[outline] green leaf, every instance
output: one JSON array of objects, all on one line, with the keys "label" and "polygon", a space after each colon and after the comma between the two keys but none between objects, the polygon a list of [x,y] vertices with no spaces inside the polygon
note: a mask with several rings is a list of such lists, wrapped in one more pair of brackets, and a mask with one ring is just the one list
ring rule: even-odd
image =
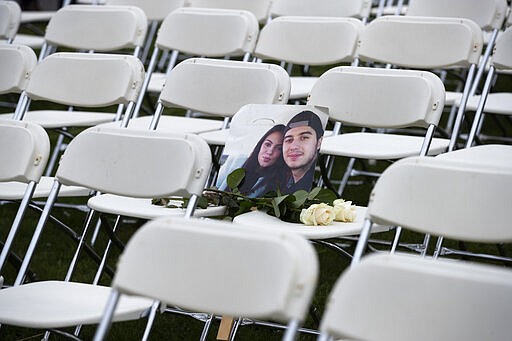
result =
[{"label": "green leaf", "polygon": [[279,196],[272,199],[273,203],[278,204],[276,205],[280,205],[283,201],[289,197],[291,196],[289,195],[281,195],[283,196]]},{"label": "green leaf", "polygon": [[310,191],[308,196],[307,199],[310,200],[314,200],[318,194],[321,190],[323,188],[319,187],[316,187],[314,188]]},{"label": "green leaf", "polygon": [[332,202],[337,199],[337,195],[331,190],[324,188],[316,195],[316,199],[322,202],[332,205]]},{"label": "green leaf", "polygon": [[279,205],[276,200],[272,200],[273,209],[274,211],[274,215],[278,218],[280,218],[281,214],[280,210]]},{"label": "green leaf", "polygon": [[303,190],[298,190],[300,191],[296,191],[293,195],[295,198],[295,200],[290,203],[291,206],[295,208],[299,208],[302,207],[308,198],[309,194],[307,191]]},{"label": "green leaf", "polygon": [[238,168],[231,172],[227,177],[227,184],[231,190],[239,189],[238,188],[238,187],[243,180],[245,176],[245,169],[241,168]]}]

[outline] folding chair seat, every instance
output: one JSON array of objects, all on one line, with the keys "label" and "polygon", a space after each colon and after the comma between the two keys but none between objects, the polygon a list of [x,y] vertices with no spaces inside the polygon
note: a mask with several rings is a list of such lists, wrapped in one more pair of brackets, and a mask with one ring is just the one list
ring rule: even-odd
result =
[{"label": "folding chair seat", "polygon": [[511,303],[510,299],[512,274],[508,268],[487,264],[477,264],[467,261],[433,259],[401,253],[368,255],[359,260],[366,246],[367,234],[371,229],[372,223],[397,225],[415,232],[447,237],[451,239],[485,243],[508,242],[512,241],[507,214],[510,197],[509,187],[512,183],[512,168],[493,165],[473,164],[439,158],[415,157],[399,161],[386,169],[375,186],[369,204],[367,217],[352,266],[340,278],[333,290],[321,322],[322,340],[330,336],[360,339],[399,340],[465,339],[470,340],[500,340],[508,337],[511,331],[506,312]]},{"label": "folding chair seat", "polygon": [[[307,103],[328,108],[330,119],[346,125],[367,128],[392,128],[415,127],[424,128],[424,136],[384,133],[367,131],[346,133],[325,137],[320,148],[320,153],[334,156],[351,158],[340,185],[339,191],[341,195],[350,175],[354,175],[353,164],[355,158],[379,160],[395,160],[409,156],[433,154],[438,154],[447,150],[449,140],[432,137],[442,113],[444,104],[444,87],[438,76],[426,71],[357,67],[336,67],[324,73],[314,85]],[[373,94],[369,97],[362,97],[363,93]]]},{"label": "folding chair seat", "polygon": [[273,17],[284,16],[317,16],[340,17],[352,17],[360,19],[368,18],[372,7],[372,0],[364,0],[348,1],[340,3],[339,1],[333,0],[275,0],[271,8],[271,14]]},{"label": "folding chair seat", "polygon": [[17,2],[13,1],[0,1],[0,42],[5,40],[7,44],[11,44],[16,36],[20,24],[21,16],[21,9]]},{"label": "folding chair seat", "polygon": [[[213,58],[234,57],[242,57],[244,61],[248,61],[256,43],[259,30],[258,22],[255,16],[250,12],[243,10],[208,8],[191,8],[180,8],[167,15],[159,29],[148,68],[143,92],[139,98],[135,112],[137,116],[142,104],[143,97],[154,93],[159,94],[164,87],[166,74],[177,64],[179,55]],[[157,66],[161,69],[165,69],[165,72],[155,72]],[[157,65],[158,58],[161,53],[163,55]],[[217,129],[220,127],[216,126],[207,130]]]},{"label": "folding chair seat", "polygon": [[[509,77],[512,70],[512,61],[510,57],[512,54],[512,29],[509,28],[501,34],[496,42],[490,65],[482,93],[479,97],[477,95],[469,97],[466,107],[466,111],[475,111],[475,116],[469,133],[466,142],[466,147],[470,146],[475,142],[475,138],[481,139],[490,138],[500,139],[500,137],[485,136],[480,133],[485,114],[508,115],[512,115],[512,92],[490,92],[496,81],[496,76]],[[510,136],[503,136],[503,142],[510,142]]]},{"label": "folding chair seat", "polygon": [[269,0],[260,0],[256,1],[248,0],[213,0],[215,1],[207,0],[186,0],[185,6],[192,7],[208,8],[229,9],[233,9],[246,10],[254,14],[256,18],[260,24],[265,24],[270,17],[270,12],[271,6],[273,1]]},{"label": "folding chair seat", "polygon": [[483,145],[473,146],[441,154],[437,156],[439,158],[455,160],[460,160],[461,162],[474,163],[481,163],[491,165],[496,165],[506,167],[512,167],[512,146],[501,144],[489,144]]},{"label": "folding chair seat", "polygon": [[[136,232],[129,242],[120,259],[116,275],[112,284],[113,291],[103,319],[97,330],[94,340],[104,340],[108,330],[111,314],[119,297],[126,295],[139,295],[156,299],[166,304],[182,306],[188,309],[232,316],[243,315],[261,318],[272,318],[289,324],[283,340],[293,340],[297,327],[307,313],[318,275],[318,261],[313,247],[297,234],[262,227],[254,228],[233,225],[228,222],[200,220],[189,221],[173,218],[152,221]],[[152,259],[152,266],[147,266],[146,259]],[[191,257],[182,257],[185,250]]]},{"label": "folding chair seat", "polygon": [[[315,17],[283,16],[274,19],[264,26],[261,31],[253,55],[258,58],[276,60],[291,64],[314,66],[324,66],[343,63],[353,63],[356,59],[356,48],[364,27],[363,21],[353,18],[329,17]],[[291,77],[291,87],[290,100],[306,99],[317,77]]]},{"label": "folding chair seat", "polygon": [[[160,95],[156,111],[153,117],[140,117],[129,121],[128,129],[155,129],[159,131],[195,133],[201,123],[204,119],[162,115],[164,108],[176,106],[220,116],[232,116],[239,108],[248,103],[256,103],[269,104],[286,102],[289,91],[289,79],[286,71],[277,65],[236,61],[199,58],[190,58],[178,64],[167,76],[166,85]],[[91,198],[88,203],[90,207],[101,212],[133,216],[146,219],[150,219],[162,215],[176,215],[179,211],[151,205],[151,198],[141,199],[104,194]],[[196,215],[218,215],[220,207],[197,211]]]},{"label": "folding chair seat", "polygon": [[[99,323],[110,291],[108,287],[97,285],[101,271],[101,267],[93,284],[72,282],[72,276],[76,266],[76,260],[84,246],[89,224],[85,225],[79,245],[64,281],[42,281],[23,284],[26,272],[41,236],[61,185],[81,186],[97,191],[135,197],[151,197],[175,195],[186,196],[196,196],[201,194],[211,167],[211,157],[208,145],[196,135],[163,133],[155,131],[136,131],[124,128],[109,128],[91,127],[77,135],[70,143],[64,154],[58,167],[52,192],[49,197],[31,240],[20,271],[13,287],[0,290],[0,323],[32,328],[61,328],[84,324]],[[153,304],[152,300],[132,297],[123,302],[113,318],[119,321],[139,318],[147,314]],[[191,216],[194,210],[191,203],[186,213],[187,217]]]}]

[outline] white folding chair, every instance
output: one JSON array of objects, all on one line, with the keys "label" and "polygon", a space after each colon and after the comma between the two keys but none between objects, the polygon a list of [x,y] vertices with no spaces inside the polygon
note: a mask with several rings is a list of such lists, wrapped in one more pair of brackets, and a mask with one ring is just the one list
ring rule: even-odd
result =
[{"label": "white folding chair", "polygon": [[[144,12],[139,8],[132,6],[104,6],[73,5],[64,7],[57,11],[48,24],[45,35],[45,42],[39,55],[39,61],[59,48],[67,48],[72,50],[99,51],[110,53],[124,49],[132,49],[135,56],[137,56],[145,38],[147,27],[147,22]],[[70,127],[86,127],[119,119],[124,108],[119,105],[117,114],[112,113],[112,109],[104,112],[77,110],[73,108],[66,110],[27,110],[23,115],[23,119],[28,121],[37,123],[48,129],[57,129],[66,130]],[[65,148],[64,140],[66,131],[56,141],[46,175],[51,175],[56,161],[61,150]],[[12,114],[4,114],[0,117],[13,117]]]},{"label": "white folding chair", "polygon": [[173,1],[165,0],[150,1],[138,0],[105,0],[105,5],[114,5],[135,6],[141,8],[146,15],[149,26],[145,41],[143,45],[143,50],[140,55],[143,62],[145,63],[157,31],[158,27],[167,15],[174,10],[183,6],[184,6],[185,0],[171,0]]},{"label": "white folding chair", "polygon": [[[198,133],[217,130],[227,126],[229,119],[239,108],[248,103],[275,104],[286,103],[290,90],[290,82],[289,77],[285,70],[278,65],[205,58],[189,58],[180,63],[170,71],[165,80],[165,86],[160,94],[156,109],[153,116],[138,117],[129,121],[128,127],[160,129]],[[183,117],[171,115],[162,115],[163,107],[176,107],[207,114],[216,117],[224,118],[224,122],[219,120],[191,117]]]},{"label": "white folding chair", "polygon": [[[213,120],[165,115],[161,114],[166,107],[182,107],[196,111],[222,116],[230,117],[242,106],[249,103],[273,104],[286,102],[289,91],[289,78],[285,70],[278,65],[259,63],[199,58],[190,58],[178,64],[167,76],[166,85],[160,95],[156,111],[153,117],[140,117],[129,121],[128,129],[155,129],[159,131],[196,133],[201,127],[201,122]],[[108,194],[93,197],[89,201],[89,206],[100,212],[131,216],[146,219],[151,219],[164,215],[173,215],[180,214],[181,210],[175,210],[150,204],[151,198],[136,198],[124,197]],[[199,210],[195,214],[201,216],[222,214],[222,207]],[[221,125],[223,121],[216,121]]]},{"label": "white folding chair", "polygon": [[[256,44],[259,28],[256,17],[250,12],[243,10],[208,8],[192,8],[180,8],[167,15],[159,29],[148,68],[144,86],[135,110],[135,116],[139,113],[144,96],[153,93],[159,94],[164,87],[166,74],[177,64],[179,55],[214,58],[233,57],[241,57],[247,61]],[[155,72],[157,66],[161,69],[165,69],[165,72]]]},{"label": "white folding chair", "polygon": [[[56,53],[46,58],[38,64],[30,74],[30,80],[25,90],[28,100],[45,100],[57,103],[94,107],[121,104],[126,105],[128,111],[132,109],[143,79],[143,68],[141,62],[135,57],[131,56],[79,53]],[[5,200],[20,200],[24,198],[27,186],[22,182],[11,181],[0,184],[0,197]],[[33,198],[46,198],[50,195],[53,182],[53,177],[42,176],[39,181],[32,195]],[[91,190],[78,186],[64,186],[58,196],[63,197],[89,196]]]},{"label": "white folding chair", "polygon": [[[14,221],[1,250],[0,259],[0,273],[8,257],[14,237],[24,214],[32,197],[36,184],[40,179],[49,155],[50,142],[46,131],[38,125],[11,120],[0,120],[0,161],[2,165],[0,168],[0,199],[6,199],[1,190],[2,186],[7,182],[12,181],[16,181],[21,184],[25,185],[25,192],[21,199]],[[3,285],[3,276],[0,276],[0,285]],[[17,152],[13,153],[13,145]]]},{"label": "white folding chair", "polygon": [[[356,61],[356,50],[364,25],[361,20],[345,17],[316,17],[282,16],[272,20],[262,28],[253,55],[258,58],[275,60],[284,62],[292,66],[294,64],[306,66],[323,66],[343,63],[350,64]],[[291,77],[291,87],[290,100],[306,99],[317,77]]]},{"label": "white folding chair", "polygon": [[[470,89],[469,96],[473,96],[476,93],[495,43],[496,39],[502,28],[505,20],[508,7],[506,0],[442,0],[412,0],[408,6],[406,16],[452,17],[457,17],[469,19],[473,21],[482,29],[484,42],[487,46],[479,62],[473,82]],[[451,129],[453,125],[458,104],[461,100],[462,96],[462,83],[453,91],[447,91],[446,105],[452,107],[446,128]]]},{"label": "white folding chair", "polygon": [[447,237],[451,239],[483,243],[510,242],[512,238],[506,213],[509,209],[510,192],[508,188],[512,183],[512,167],[479,164],[439,158],[415,157],[399,161],[385,170],[374,188],[369,204],[367,216],[352,267],[340,279],[333,290],[320,326],[325,341],[327,335],[357,339],[406,340],[414,339],[423,340],[441,339],[496,340],[506,339],[512,331],[506,313],[510,305],[510,295],[512,291],[512,273],[508,269],[487,264],[474,264],[462,261],[432,259],[398,253],[366,256],[359,260],[366,246],[367,237],[373,223],[397,225],[412,231]]},{"label": "white folding chair", "polygon": [[[296,234],[262,227],[251,228],[218,221],[197,220],[191,221],[167,218],[150,222],[134,234],[121,257],[112,285],[113,291],[103,319],[97,330],[94,340],[103,340],[108,330],[112,313],[117,304],[117,300],[124,295],[139,295],[156,299],[166,304],[180,306],[193,310],[233,316],[247,316],[272,319],[289,324],[283,340],[293,340],[297,327],[305,318],[316,284],[318,272],[318,262],[314,249],[306,240]],[[182,257],[185,250],[190,257]],[[153,266],[146,266],[149,258]]]},{"label": "white folding chair", "polygon": [[270,11],[273,0],[259,0],[255,1],[251,0],[185,0],[185,6],[192,7],[210,8],[227,9],[233,9],[246,10],[254,14],[257,19],[259,23],[264,24],[267,22],[270,16]]},{"label": "white folding chair", "polygon": [[408,68],[432,70],[444,70],[458,68],[467,71],[463,94],[451,135],[449,150],[453,150],[458,136],[466,103],[481,54],[483,45],[482,30],[476,23],[469,19],[457,18],[402,16],[382,16],[370,22],[365,28],[358,51],[360,62],[382,63],[404,68]]},{"label": "white folding chair", "polygon": [[147,19],[145,13],[139,8],[135,6],[109,6],[69,5],[58,10],[48,23],[45,34],[45,43],[40,54],[40,60],[60,48],[101,52],[114,52],[123,49],[130,49],[133,55],[138,56],[145,39],[147,30]]},{"label": "white folding chair", "polygon": [[344,273],[337,282],[329,297],[328,305],[321,322],[320,329],[326,336],[318,339],[327,341],[327,335],[345,339],[395,341],[416,340],[497,340],[507,339],[512,331],[506,315],[512,302],[510,298],[512,293],[512,273],[508,269],[483,266],[474,264],[461,264],[448,261],[434,261],[408,255],[391,255],[383,254],[368,256]]},{"label": "white folding chair", "polygon": [[[336,67],[324,73],[315,84],[310,94],[308,104],[315,105],[328,108],[330,119],[346,125],[368,128],[383,128],[418,127],[425,128],[423,136],[372,132],[367,131],[343,133],[325,137],[320,148],[320,153],[334,156],[351,158],[340,184],[339,193],[342,194],[349,177],[355,175],[354,165],[355,159],[393,160],[416,155],[438,154],[447,150],[449,140],[432,137],[443,111],[445,91],[441,80],[434,74],[426,71],[357,67]],[[372,176],[379,176],[376,174],[357,170],[357,173]],[[368,96],[361,96],[361,94],[372,94]]]},{"label": "white folding chair", "polygon": [[[14,286],[0,291],[0,323],[33,328],[60,328],[84,324],[94,324],[100,321],[110,288],[97,285],[102,269],[98,270],[93,284],[71,282],[77,259],[87,237],[88,223],[82,234],[80,242],[64,281],[45,281],[23,284],[25,274],[44,229],[45,225],[61,186],[66,185],[83,186],[100,192],[137,197],[153,197],[175,195],[194,197],[201,194],[211,167],[211,157],[208,145],[196,135],[178,134],[171,134],[147,130],[139,131],[123,128],[108,128],[92,127],[79,134],[70,143],[60,162],[52,190],[36,228]],[[137,298],[131,298],[121,305],[115,316],[115,320],[137,319],[145,315],[153,305],[153,301]],[[191,201],[186,213],[187,218],[192,215],[194,206]],[[92,217],[89,213],[87,220]]]},{"label": "white folding chair", "polygon": [[0,1],[0,41],[5,40],[7,44],[11,44],[18,31],[20,23],[21,17],[21,9],[17,2],[13,1]]},{"label": "white folding chair", "polygon": [[[499,139],[499,137],[484,136],[480,134],[485,114],[512,115],[512,92],[491,92],[496,76],[500,76],[500,74],[505,74],[501,77],[508,77],[512,68],[512,28],[509,28],[501,34],[496,42],[490,65],[481,96],[470,96],[466,106],[466,111],[475,111],[475,116],[469,133],[466,142],[466,147],[470,147],[478,136],[479,139],[486,138],[494,138]],[[504,142],[510,142],[510,136],[503,137]]]},{"label": "white folding chair", "polygon": [[372,0],[365,0],[345,1],[341,2],[336,0],[275,0],[271,8],[271,14],[273,17],[284,16],[318,16],[341,17],[352,17],[365,20],[368,18],[372,7]]},{"label": "white folding chair", "polygon": [[8,45],[0,45],[0,94],[19,94],[18,102],[14,116],[20,115],[18,113],[24,110],[26,97],[24,92],[33,69],[37,63],[37,58],[34,52],[30,47],[22,45],[10,44]]}]

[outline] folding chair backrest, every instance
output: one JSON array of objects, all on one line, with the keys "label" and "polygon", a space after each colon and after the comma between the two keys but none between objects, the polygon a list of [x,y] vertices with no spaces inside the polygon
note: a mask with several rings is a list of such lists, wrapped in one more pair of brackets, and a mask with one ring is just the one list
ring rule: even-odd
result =
[{"label": "folding chair backrest", "polygon": [[211,168],[211,152],[206,142],[196,135],[190,134],[175,134],[152,131],[117,128],[104,128],[92,127],[77,135],[68,146],[61,160],[55,177],[63,184],[83,186],[101,192],[127,196],[144,198],[165,197],[172,195],[185,196],[201,194]]},{"label": "folding chair backrest", "polygon": [[150,21],[162,21],[169,13],[178,8],[183,6],[186,0],[154,0],[150,1],[146,0],[106,0],[106,5],[136,6],[142,9],[146,15],[147,19]]},{"label": "folding chair backrest", "polygon": [[0,165],[0,181],[11,181],[28,182],[33,181],[38,182],[41,176],[47,162],[50,148],[50,144],[48,136],[45,130],[38,125],[32,123],[13,120],[0,120]]},{"label": "folding chair backrest", "polygon": [[0,1],[0,39],[5,39],[9,42],[13,40],[18,31],[21,19],[21,8],[16,1]]},{"label": "folding chair backrest", "polygon": [[135,101],[140,90],[144,75],[144,67],[137,57],[125,55],[77,53],[64,52],[51,55],[40,62],[33,71],[32,76],[26,90],[28,96],[33,100],[45,100],[67,105],[90,107],[100,107],[118,104],[124,104]]},{"label": "folding chair backrest", "polygon": [[34,52],[30,47],[23,45],[6,45],[0,45],[0,94],[15,93],[20,93],[26,88],[32,71],[37,63],[37,58]]},{"label": "folding chair backrest", "polygon": [[46,29],[45,39],[50,45],[59,46],[81,50],[93,50],[106,52],[128,48],[135,48],[143,45],[147,29],[147,21],[145,13],[140,8],[133,6],[108,6],[70,5],[62,8],[56,12],[49,22]]},{"label": "folding chair backrest", "polygon": [[201,58],[190,58],[180,63],[168,74],[165,85],[158,100],[167,107],[172,106],[183,107],[200,112],[227,117],[232,116],[244,105],[249,103],[272,104],[285,104],[288,99],[290,88],[289,76],[282,67],[272,64]]},{"label": "folding chair backrest", "polygon": [[370,22],[364,29],[358,51],[360,61],[387,63],[402,67],[425,69],[457,67],[468,68],[471,64],[477,65],[482,51],[483,41],[481,29],[478,25],[469,19],[404,16],[382,16]]},{"label": "folding chair backrest", "polygon": [[492,58],[493,65],[498,71],[503,70],[512,70],[512,28],[508,28],[499,36],[497,40]]},{"label": "folding chair backrest", "polygon": [[254,51],[254,55],[263,59],[271,59],[304,65],[325,65],[343,62],[352,62],[356,55],[356,48],[364,25],[360,20],[353,18],[317,17],[283,16],[272,20],[261,29],[257,44]]},{"label": "folding chair backrest", "polygon": [[164,20],[158,32],[155,45],[162,50],[176,50],[183,53],[198,56],[214,57],[235,56],[242,56],[253,51],[257,39],[259,28],[256,17],[250,12],[242,10],[199,8],[180,8],[170,13]]},{"label": "folding chair backrest", "polygon": [[[251,228],[218,221],[197,220],[193,221],[173,218],[151,221],[133,235],[120,258],[113,283],[113,287],[125,293],[147,296],[194,311],[202,311],[224,315],[263,318],[271,317],[283,323],[291,319],[304,320],[316,283],[318,267],[318,262],[314,249],[305,239],[297,234],[262,228]],[[189,256],[183,258],[184,250]]]},{"label": "folding chair backrest", "polygon": [[[389,225],[401,226],[418,232],[444,236],[450,239],[481,242],[512,242],[512,232],[506,212],[510,210],[512,178],[512,166],[487,165],[440,158],[418,158],[414,157],[399,161],[387,168],[378,181],[371,195],[367,215],[375,223]],[[450,206],[447,210],[446,203]]]},{"label": "folding chair backrest", "polygon": [[366,18],[369,16],[372,5],[372,0],[357,0],[349,1],[327,0],[275,0],[272,6],[271,11],[272,16],[281,16],[285,15],[300,16],[320,16],[343,17]]},{"label": "folding chair backrest", "polygon": [[[445,93],[444,86],[438,76],[426,71],[342,66],[331,69],[324,73],[316,82],[309,96],[308,104],[320,106],[328,108],[330,119],[348,125],[378,128],[405,127],[411,126],[426,127],[431,124],[437,125],[443,110]],[[365,96],[361,94],[371,94],[371,96]]]},{"label": "folding chair backrest", "polygon": [[465,340],[476,341],[483,340],[496,341],[508,339],[512,332],[512,328],[508,316],[509,309],[512,304],[512,272],[507,268],[497,268],[475,264],[447,261],[436,261],[413,256],[381,254],[364,257],[361,262],[347,270],[341,277],[332,291],[319,329],[337,338],[361,340],[402,341],[415,339],[420,341],[437,340]]},{"label": "folding chair backrest", "polygon": [[259,22],[265,22],[269,18],[271,5],[273,0],[205,0],[186,0],[186,6],[193,7],[211,8],[228,9],[236,9],[247,10],[255,15]]},{"label": "folding chair backrest", "polygon": [[448,17],[458,17],[470,19],[479,25],[483,30],[501,29],[507,13],[507,9],[508,5],[506,0],[410,0],[408,6],[406,16],[413,16]]}]

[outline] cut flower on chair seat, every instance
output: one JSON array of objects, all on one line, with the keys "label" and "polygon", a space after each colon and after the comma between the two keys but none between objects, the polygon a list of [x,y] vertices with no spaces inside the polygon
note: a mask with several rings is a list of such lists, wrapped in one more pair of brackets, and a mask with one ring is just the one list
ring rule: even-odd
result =
[{"label": "cut flower on chair seat", "polygon": [[[244,168],[237,168],[227,176],[229,191],[225,191],[211,188],[205,190],[198,202],[198,207],[205,208],[210,205],[226,206],[225,217],[233,218],[244,213],[256,210],[260,210],[287,222],[302,223],[306,225],[319,226],[331,225],[333,221],[352,222],[356,218],[355,207],[351,201],[346,201],[338,198],[334,192],[328,189],[316,187],[309,191],[299,190],[291,194],[283,194],[273,191],[267,193],[261,197],[249,197],[240,193],[239,188],[245,176]],[[185,207],[188,201],[187,197],[180,200],[176,198],[154,198],[152,204],[170,207]]]}]

